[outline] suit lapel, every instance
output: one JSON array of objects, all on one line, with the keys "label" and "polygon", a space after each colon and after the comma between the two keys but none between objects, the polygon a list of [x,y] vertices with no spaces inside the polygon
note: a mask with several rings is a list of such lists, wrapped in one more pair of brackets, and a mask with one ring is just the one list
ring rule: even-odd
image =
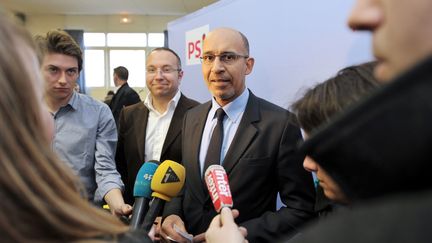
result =
[{"label": "suit lapel", "polygon": [[223,166],[228,174],[238,162],[241,157],[252,142],[258,132],[257,128],[252,124],[260,120],[259,104],[256,96],[254,96],[250,91],[250,96],[243,116],[240,123],[229,149],[223,161]]},{"label": "suit lapel", "polygon": [[182,95],[181,96],[178,103],[173,115],[163,146],[161,154],[161,158],[163,157],[170,146],[181,132],[183,119],[184,117],[185,112],[189,109],[188,105],[184,102],[186,102],[186,98]]},{"label": "suit lapel", "polygon": [[189,152],[193,155],[193,160],[185,162],[190,166],[186,167],[191,171],[188,178],[192,186],[190,187],[194,194],[198,197],[202,204],[204,204],[207,198],[205,193],[204,195],[204,190],[206,190],[203,183],[200,169],[199,156],[202,135],[207,117],[207,115],[211,107],[211,102],[207,102],[209,103],[204,104],[203,108],[198,115],[198,118],[194,120],[193,125],[190,127],[194,128],[190,135],[190,138],[185,139],[191,139],[191,149]]},{"label": "suit lapel", "polygon": [[132,116],[136,119],[134,119],[135,127],[137,128],[136,132],[137,146],[139,154],[140,160],[144,162],[145,157],[144,153],[145,149],[146,130],[148,119],[149,110],[145,107],[145,106],[141,101],[138,111],[139,112],[135,112],[136,116]]}]

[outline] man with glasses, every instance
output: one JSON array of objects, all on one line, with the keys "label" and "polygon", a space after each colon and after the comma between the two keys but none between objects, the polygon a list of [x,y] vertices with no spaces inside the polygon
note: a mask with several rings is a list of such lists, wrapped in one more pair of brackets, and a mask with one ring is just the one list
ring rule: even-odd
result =
[{"label": "man with glasses", "polygon": [[133,189],[137,173],[145,161],[154,160],[163,161],[168,159],[179,162],[182,161],[181,141],[182,135],[182,125],[183,117],[187,110],[199,104],[198,102],[188,98],[181,93],[179,88],[183,73],[179,56],[172,50],[168,48],[156,48],[150,52],[147,59],[146,74],[146,85],[150,92],[144,101],[124,108],[120,114],[119,123],[119,138],[117,148],[116,159],[117,167],[125,184],[125,201],[131,204],[134,202],[133,193]]},{"label": "man with glasses", "polygon": [[[178,232],[180,230],[195,235],[195,240],[204,240],[203,235],[216,213],[202,179],[206,168],[212,164],[221,164],[226,170],[235,208],[241,212],[236,222],[247,229],[249,242],[273,242],[278,236],[296,233],[302,224],[314,217],[314,189],[312,176],[302,168],[303,157],[293,153],[297,142],[301,137],[299,128],[292,123],[291,114],[286,110],[255,96],[245,85],[246,76],[252,72],[254,60],[249,54],[249,46],[247,38],[237,30],[221,28],[208,33],[203,44],[202,69],[205,82],[212,96],[212,100],[192,109],[186,114],[183,129],[183,163],[186,169],[186,181],[183,194],[173,200],[165,207],[162,237],[180,242],[186,241]],[[285,206],[279,209],[275,208],[278,192]],[[214,143],[213,136],[220,137],[221,144]],[[220,150],[214,151],[217,146]]]},{"label": "man with glasses", "polygon": [[55,132],[52,143],[53,148],[60,158],[72,168],[81,179],[87,192],[88,199],[98,205],[102,205],[104,199],[108,204],[112,213],[118,215],[126,215],[131,213],[131,206],[124,203],[121,190],[124,186],[115,166],[114,155],[117,139],[116,125],[110,109],[107,105],[90,97],[74,91],[76,81],[82,68],[82,51],[76,42],[64,31],[50,31],[44,36],[35,37],[43,57],[41,69],[46,82],[45,100],[53,117],[55,125]]}]

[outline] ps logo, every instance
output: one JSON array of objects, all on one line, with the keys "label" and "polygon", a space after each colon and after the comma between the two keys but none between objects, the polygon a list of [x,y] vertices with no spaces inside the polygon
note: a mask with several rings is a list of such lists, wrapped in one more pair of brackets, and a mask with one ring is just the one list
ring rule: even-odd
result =
[{"label": "ps logo", "polygon": [[200,58],[202,54],[202,44],[204,40],[206,35],[209,31],[209,25],[206,25],[186,32],[186,45],[185,49],[186,59],[186,63],[187,65],[191,65],[200,64]]}]

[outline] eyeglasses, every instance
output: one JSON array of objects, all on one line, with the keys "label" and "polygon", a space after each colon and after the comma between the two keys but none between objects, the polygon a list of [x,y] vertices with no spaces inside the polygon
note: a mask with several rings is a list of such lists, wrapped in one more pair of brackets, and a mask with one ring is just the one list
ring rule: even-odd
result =
[{"label": "eyeglasses", "polygon": [[146,68],[146,71],[148,75],[154,75],[160,71],[163,74],[172,74],[170,73],[181,71],[181,69],[176,69],[172,67],[168,66],[160,68],[150,67]]},{"label": "eyeglasses", "polygon": [[206,54],[201,57],[200,58],[202,63],[208,65],[212,65],[217,57],[219,57],[219,60],[223,63],[229,65],[233,64],[234,63],[240,58],[249,58],[249,56],[247,55],[242,55],[234,53],[225,53],[217,55],[215,54]]}]

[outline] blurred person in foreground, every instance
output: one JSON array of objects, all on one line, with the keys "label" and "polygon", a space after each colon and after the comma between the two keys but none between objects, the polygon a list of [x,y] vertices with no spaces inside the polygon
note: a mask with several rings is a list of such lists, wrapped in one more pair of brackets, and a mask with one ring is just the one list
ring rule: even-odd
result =
[{"label": "blurred person in foreground", "polygon": [[30,36],[23,28],[13,24],[4,14],[0,13],[0,84],[0,89],[6,92],[0,97],[0,175],[0,193],[3,197],[0,201],[0,232],[2,242],[150,242],[145,232],[127,233],[128,227],[122,224],[117,218],[94,206],[80,196],[85,190],[80,181],[65,164],[56,157],[49,145],[53,134],[53,124],[52,117],[46,109],[43,97],[44,89],[44,82],[40,73],[40,67],[35,50],[35,46]]},{"label": "blurred person in foreground", "polygon": [[[341,115],[345,110],[350,108],[354,104],[369,95],[378,88],[379,84],[373,76],[373,72],[376,62],[369,62],[360,65],[352,66],[340,70],[337,75],[307,90],[304,95],[291,106],[292,111],[296,114],[298,122],[304,133],[304,138],[306,139],[324,125],[337,115]],[[325,216],[341,206],[350,204],[349,200],[338,185],[333,178],[339,175],[330,174],[310,157],[306,155],[303,165],[306,170],[315,173],[317,181],[317,193],[315,209],[320,216]]]}]

